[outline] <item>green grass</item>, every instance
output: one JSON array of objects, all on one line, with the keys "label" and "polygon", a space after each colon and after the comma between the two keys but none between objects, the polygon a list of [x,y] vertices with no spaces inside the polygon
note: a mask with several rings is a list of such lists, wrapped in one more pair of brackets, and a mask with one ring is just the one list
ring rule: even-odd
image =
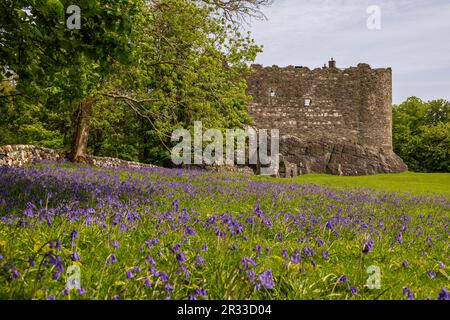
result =
[{"label": "green grass", "polygon": [[388,192],[403,193],[409,193],[415,195],[428,195],[437,194],[450,195],[450,173],[416,173],[409,172],[400,174],[382,174],[367,176],[344,177],[320,174],[312,174],[301,176],[294,179],[257,178],[259,179],[280,182],[294,181],[300,183],[311,183],[319,185],[340,188],[357,188],[362,187],[371,188]]}]

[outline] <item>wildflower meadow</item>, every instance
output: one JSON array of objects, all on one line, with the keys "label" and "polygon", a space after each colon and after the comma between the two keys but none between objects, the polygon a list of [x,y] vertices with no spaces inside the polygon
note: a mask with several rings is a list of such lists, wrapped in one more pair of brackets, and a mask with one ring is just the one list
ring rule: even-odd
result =
[{"label": "wildflower meadow", "polygon": [[450,199],[445,195],[408,195],[362,188],[334,188],[296,181],[271,179],[177,169],[99,169],[90,167],[48,163],[22,168],[0,168],[0,299],[166,299],[189,300],[212,299],[258,300],[311,299],[440,299],[449,300],[449,245]]}]

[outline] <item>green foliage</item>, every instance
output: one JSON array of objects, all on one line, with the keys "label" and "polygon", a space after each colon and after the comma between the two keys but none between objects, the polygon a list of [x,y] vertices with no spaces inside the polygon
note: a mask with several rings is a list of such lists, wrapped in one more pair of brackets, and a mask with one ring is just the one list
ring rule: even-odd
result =
[{"label": "green foliage", "polygon": [[[191,128],[195,120],[202,120],[206,128],[234,128],[250,122],[246,106],[247,101],[245,77],[249,72],[248,62],[252,62],[261,48],[255,45],[251,37],[235,31],[236,25],[230,24],[221,14],[221,9],[216,6],[187,0],[163,0],[148,2],[139,0],[119,1],[78,1],[81,11],[82,22],[80,31],[66,29],[63,9],[73,3],[61,0],[13,1],[5,0],[0,5],[0,21],[6,30],[0,36],[0,64],[12,71],[3,77],[15,85],[0,91],[0,109],[5,110],[14,109],[0,126],[5,130],[1,141],[13,143],[36,143],[48,146],[69,147],[73,125],[70,120],[72,109],[81,100],[91,96],[95,102],[88,150],[96,155],[120,157],[126,159],[165,164],[169,164],[170,136],[175,128]],[[9,132],[19,132],[16,138]]]},{"label": "green foliage", "polygon": [[393,138],[394,148],[397,154],[404,160],[411,170],[422,172],[450,172],[450,102],[443,100],[434,100],[429,102],[425,102],[415,97],[411,97],[401,104],[393,107]]}]

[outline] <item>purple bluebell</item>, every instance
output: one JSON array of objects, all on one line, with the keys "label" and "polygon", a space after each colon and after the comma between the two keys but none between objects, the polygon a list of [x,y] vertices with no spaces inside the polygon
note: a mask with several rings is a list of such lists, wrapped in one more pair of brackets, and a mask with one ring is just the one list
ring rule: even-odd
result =
[{"label": "purple bluebell", "polygon": [[129,279],[136,277],[135,276],[132,270],[131,269],[126,272],[126,277]]},{"label": "purple bluebell", "polygon": [[250,265],[255,266],[257,265],[256,261],[255,261],[251,258],[244,258],[241,260],[245,268],[250,268]]},{"label": "purple bluebell", "polygon": [[437,275],[435,271],[434,270],[431,270],[427,271],[427,276],[428,274],[429,278],[434,280],[435,279]]},{"label": "purple bluebell", "polygon": [[187,260],[185,256],[184,252],[181,252],[177,254],[176,257],[177,260],[180,264],[186,261]]},{"label": "purple bluebell", "polygon": [[266,270],[259,275],[258,278],[260,285],[268,289],[272,289],[276,286],[275,285],[273,277],[272,270],[268,269],[270,270]]},{"label": "purple bluebell", "polygon": [[84,295],[88,292],[83,288],[79,288],[78,290],[78,294],[80,295]]},{"label": "purple bluebell", "polygon": [[374,241],[371,239],[367,242],[366,242],[364,246],[362,251],[364,254],[368,254],[371,250],[372,251],[374,245]]},{"label": "purple bluebell", "polygon": [[348,282],[348,279],[346,275],[342,275],[339,280],[340,283],[344,283]]},{"label": "purple bluebell", "polygon": [[403,290],[403,294],[407,296],[408,300],[414,300],[414,294],[413,294],[411,289],[407,287],[404,287]]},{"label": "purple bluebell", "polygon": [[146,261],[147,264],[155,265],[156,263],[155,259],[151,256],[147,256]]},{"label": "purple bluebell", "polygon": [[450,292],[445,288],[443,288],[440,293],[439,293],[437,298],[439,299],[437,300],[443,300],[447,301],[450,300]]},{"label": "purple bluebell", "polygon": [[196,264],[199,268],[200,267],[206,266],[206,263],[202,256],[199,254],[197,254],[196,259]]},{"label": "purple bluebell", "polygon": [[111,253],[108,257],[106,261],[107,264],[110,265],[114,265],[117,261],[117,256],[116,258],[115,254]]},{"label": "purple bluebell", "polygon": [[72,253],[71,256],[70,255],[72,261],[81,261],[81,257],[79,256],[78,251],[77,253],[76,251]]},{"label": "purple bluebell", "polygon": [[118,249],[119,247],[119,241],[117,240],[110,240],[110,244],[109,242],[110,247],[115,248],[113,249]]},{"label": "purple bluebell", "polygon": [[14,267],[11,270],[11,274],[12,280],[17,280],[20,276],[20,274],[18,270]]}]

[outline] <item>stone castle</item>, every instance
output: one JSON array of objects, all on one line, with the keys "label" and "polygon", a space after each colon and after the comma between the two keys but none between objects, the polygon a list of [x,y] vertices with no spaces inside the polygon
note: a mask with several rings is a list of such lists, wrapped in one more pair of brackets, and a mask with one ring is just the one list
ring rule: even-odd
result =
[{"label": "stone castle", "polygon": [[280,130],[280,152],[282,156],[282,162],[280,166],[280,175],[290,176],[308,173],[327,173],[341,175],[361,175],[381,173],[394,173],[406,171],[407,167],[399,157],[394,153],[392,143],[392,69],[372,69],[367,63],[345,69],[338,69],[335,62],[332,58],[328,65],[312,70],[306,67],[292,66],[284,68],[253,65],[254,73],[247,79],[249,95],[254,99],[248,106],[256,128]]}]

